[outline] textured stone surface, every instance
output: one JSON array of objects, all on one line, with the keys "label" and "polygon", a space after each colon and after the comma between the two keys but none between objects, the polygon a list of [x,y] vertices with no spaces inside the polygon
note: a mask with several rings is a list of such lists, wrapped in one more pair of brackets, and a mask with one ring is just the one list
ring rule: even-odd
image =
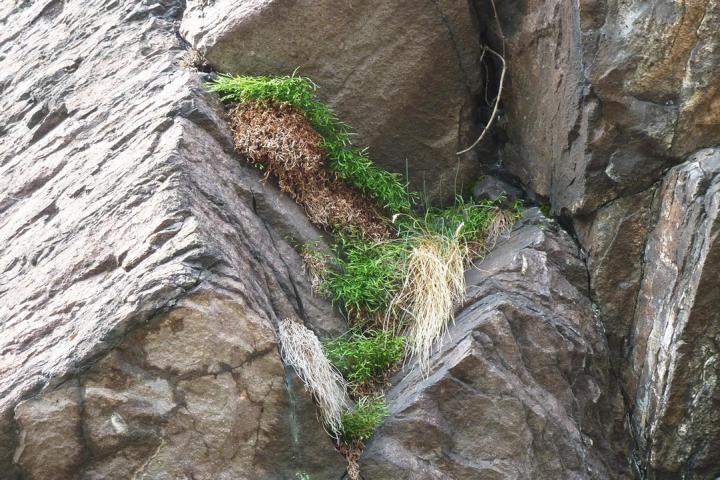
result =
[{"label": "textured stone surface", "polygon": [[29,478],[36,480],[64,478],[71,478],[82,462],[82,433],[80,420],[82,405],[80,389],[76,382],[72,382],[41,398],[21,403],[15,410],[16,419],[21,433],[13,460],[23,466]]},{"label": "textured stone surface", "polygon": [[[437,197],[455,190],[456,149],[472,140],[474,108],[484,71],[477,63],[481,36],[499,50],[489,3],[440,0],[421,2],[200,1],[8,0],[0,8],[0,479],[114,478],[289,479],[303,472],[315,479],[340,479],[343,462],[318,424],[313,404],[277,353],[274,330],[278,318],[297,316],[322,336],[345,328],[327,301],[312,296],[293,245],[325,238],[305,220],[303,211],[235,157],[218,102],[204,93],[198,73],[180,69],[185,37],[221,69],[247,73],[289,73],[298,66],[322,85],[320,92],[358,132],[376,159],[402,173],[407,166],[416,186]],[[720,339],[718,214],[720,162],[717,150],[697,150],[720,143],[719,2],[522,1],[497,3],[504,30],[509,72],[496,141],[503,141],[493,173],[515,175],[532,193],[549,202],[582,245],[583,255],[555,224],[529,218],[469,276],[470,296],[427,379],[415,373],[398,377],[388,396],[393,414],[368,447],[363,460],[365,479],[439,478],[626,478],[628,453],[639,479],[713,479],[720,474],[717,371]],[[471,180],[477,161],[471,154],[460,161],[459,184]]]},{"label": "textured stone surface", "polygon": [[702,148],[720,145],[720,35],[720,3],[714,0],[638,2],[604,1],[561,2],[557,1],[499,3],[500,16],[506,31],[510,84],[504,100],[508,141],[501,152],[506,167],[538,195],[549,198],[554,213],[564,216],[587,253],[593,301],[597,304],[609,341],[613,366],[624,384],[626,406],[636,447],[635,460],[641,478],[715,478],[720,472],[709,449],[717,450],[717,422],[705,412],[716,410],[713,357],[717,319],[704,306],[717,300],[717,287],[706,272],[715,269],[713,251],[719,248],[712,232],[715,193],[710,186],[716,173]]},{"label": "textured stone surface", "polygon": [[699,148],[720,143],[720,79],[720,37],[716,34],[720,20],[720,3],[715,0],[638,2],[624,2],[615,0],[570,2],[547,0],[540,2],[497,2],[506,35],[510,84],[502,103],[506,108],[509,140],[504,153],[508,167],[532,190],[550,199],[555,212],[589,213],[611,200],[646,189],[660,178],[667,167],[681,162],[685,156]]},{"label": "textured stone surface", "polygon": [[542,219],[536,210],[474,270],[468,273],[468,306],[460,313],[434,358],[429,378],[422,378],[417,370],[400,379],[387,395],[392,413],[366,448],[361,468],[367,479],[445,479],[630,478],[622,450],[613,452],[617,432],[622,430],[622,409],[607,372],[607,347],[592,312],[587,290],[586,270],[572,241],[554,224]]},{"label": "textured stone surface", "polygon": [[449,196],[477,175],[477,161],[472,152],[458,158],[455,153],[469,144],[477,133],[472,121],[474,97],[481,87],[480,38],[471,4],[465,0],[406,0],[389,2],[382,0],[354,2],[327,0],[276,1],[258,0],[189,0],[181,29],[183,36],[206,56],[209,63],[222,72],[253,74],[290,74],[298,67],[301,74],[309,76],[320,86],[319,95],[333,106],[341,118],[356,129],[358,143],[370,147],[370,154],[375,161],[401,173],[409,172],[414,187],[435,198]]},{"label": "textured stone surface", "polygon": [[663,181],[658,199],[659,219],[649,236],[644,258],[644,271],[632,333],[628,342],[628,364],[624,372],[624,384],[632,409],[632,424],[639,447],[638,454],[647,466],[648,479],[696,479],[715,478],[720,472],[720,459],[717,448],[720,443],[720,381],[718,377],[720,370],[720,276],[720,149],[711,149],[698,152],[681,165],[671,170]]},{"label": "textured stone surface", "polygon": [[217,101],[204,93],[197,74],[182,70],[178,64],[184,50],[176,31],[183,2],[48,1],[6,2],[0,7],[3,134],[0,150],[0,360],[0,478],[9,478],[18,469],[28,478],[128,478],[128,471],[137,478],[291,478],[300,470],[319,478],[339,478],[344,465],[317,421],[311,401],[283,369],[275,343],[274,322],[289,315],[304,319],[319,333],[340,332],[344,326],[328,304],[312,296],[290,241],[322,240],[299,209],[235,157]]},{"label": "textured stone surface", "polygon": [[574,224],[582,244],[587,246],[587,261],[593,300],[597,303],[602,314],[604,328],[615,362],[618,363],[624,343],[630,330],[643,271],[643,253],[648,233],[655,219],[652,210],[652,205],[656,189],[651,188],[643,192],[614,201],[587,216],[576,217]]}]

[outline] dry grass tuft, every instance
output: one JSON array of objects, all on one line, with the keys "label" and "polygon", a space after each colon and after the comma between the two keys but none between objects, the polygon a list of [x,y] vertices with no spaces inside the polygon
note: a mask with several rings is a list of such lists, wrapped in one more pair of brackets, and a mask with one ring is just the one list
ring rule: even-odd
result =
[{"label": "dry grass tuft", "polygon": [[194,48],[190,48],[185,52],[180,61],[181,68],[203,72],[209,72],[211,69],[211,67],[202,53]]},{"label": "dry grass tuft", "polygon": [[353,227],[367,239],[384,240],[392,236],[388,222],[374,203],[341,180],[326,164],[322,138],[317,134],[302,112],[286,104],[249,102],[237,105],[230,115],[236,148],[267,173],[266,177],[271,176],[277,179],[280,189],[292,196],[295,201],[304,207],[308,216],[312,222],[327,229]]},{"label": "dry grass tuft", "polygon": [[429,373],[429,363],[432,350],[437,341],[441,340],[447,329],[448,322],[454,318],[455,309],[462,300],[465,288],[464,267],[469,255],[468,249],[464,241],[457,235],[450,237],[434,233],[426,233],[415,240],[414,246],[407,260],[406,277],[402,287],[391,303],[387,318],[404,318],[403,324],[407,324],[407,331],[409,355],[418,360],[418,365],[425,374]]},{"label": "dry grass tuft", "polygon": [[487,251],[493,248],[500,237],[506,234],[510,231],[517,220],[518,216],[516,212],[509,210],[498,208],[485,230],[485,241],[484,241]]},{"label": "dry grass tuft", "polygon": [[279,324],[279,338],[283,360],[289,365],[293,367],[300,378],[314,397],[318,405],[323,423],[331,436],[338,439],[343,427],[342,416],[351,403],[347,393],[347,385],[341,375],[330,363],[324,353],[320,341],[313,332],[300,323],[290,319],[284,319]]},{"label": "dry grass tuft", "polygon": [[316,294],[324,296],[329,294],[326,284],[326,280],[328,275],[328,266],[331,260],[330,256],[320,251],[313,244],[307,244],[300,247],[299,254],[303,261],[303,270],[310,280],[312,292]]}]

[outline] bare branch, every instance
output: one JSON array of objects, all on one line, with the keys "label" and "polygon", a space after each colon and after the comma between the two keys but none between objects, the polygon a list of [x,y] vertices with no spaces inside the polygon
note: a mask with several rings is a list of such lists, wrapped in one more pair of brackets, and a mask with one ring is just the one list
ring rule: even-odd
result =
[{"label": "bare branch", "polygon": [[484,128],[477,140],[469,147],[457,153],[457,155],[461,155],[475,148],[482,140],[493,124],[498,110],[503,88],[506,71],[506,63],[503,56],[486,45],[484,49],[493,54],[498,58],[499,58],[502,64],[502,68],[497,96],[496,96],[493,110],[488,123]]},{"label": "bare branch", "polygon": [[[461,155],[470,151],[476,147],[482,140],[486,134],[491,128],[496,117],[503,88],[506,71],[505,52],[505,38],[497,11],[495,1],[491,0],[491,4],[502,46],[502,54],[495,51],[486,45],[483,48],[480,61],[482,62],[486,52],[490,52],[500,59],[502,64],[502,68],[497,95],[495,98],[495,102],[493,110],[487,125],[484,128],[477,140],[469,147],[456,153],[457,155]],[[486,83],[486,90],[487,88],[487,81]],[[487,90],[486,92],[486,99],[487,97]]]}]

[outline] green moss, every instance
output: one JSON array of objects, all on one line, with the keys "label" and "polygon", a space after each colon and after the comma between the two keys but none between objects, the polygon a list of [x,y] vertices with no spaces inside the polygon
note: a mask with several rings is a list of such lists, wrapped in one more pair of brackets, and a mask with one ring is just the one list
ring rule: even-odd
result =
[{"label": "green moss", "polygon": [[408,191],[407,186],[400,174],[388,172],[374,165],[368,157],[367,150],[353,147],[350,140],[350,130],[347,125],[339,121],[329,107],[315,99],[316,86],[310,79],[293,75],[276,77],[262,76],[241,76],[219,75],[215,80],[207,84],[208,90],[219,94],[222,100],[241,103],[253,101],[262,102],[271,101],[287,103],[303,111],[310,122],[323,139],[323,144],[328,156],[329,166],[339,174],[341,178],[375,200],[390,211],[409,211],[413,202],[413,196]]},{"label": "green moss", "polygon": [[372,330],[360,333],[356,332],[348,336],[339,337],[326,341],[323,346],[327,357],[331,362],[351,384],[360,385],[383,377],[389,369],[403,357],[405,347],[404,344],[405,338],[383,330]]},{"label": "green moss", "polygon": [[550,218],[551,218],[551,205],[548,203],[544,203],[539,204],[539,208],[545,217]]},{"label": "green moss", "polygon": [[342,415],[342,426],[341,439],[345,442],[359,441],[363,442],[371,437],[378,425],[380,425],[385,417],[389,415],[388,409],[382,396],[366,396],[360,398],[354,406]]},{"label": "green moss", "polygon": [[332,300],[336,303],[344,307],[346,311],[356,315],[384,312],[393,296],[402,283],[404,260],[410,248],[404,239],[395,239],[381,242],[365,240],[358,235],[344,233],[337,236],[336,255],[336,268],[330,270],[326,276],[323,287],[329,292]]}]

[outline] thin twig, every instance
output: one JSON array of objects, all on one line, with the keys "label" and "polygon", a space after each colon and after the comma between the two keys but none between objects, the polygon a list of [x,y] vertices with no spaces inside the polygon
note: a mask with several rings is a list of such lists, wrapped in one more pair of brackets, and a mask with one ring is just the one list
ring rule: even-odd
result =
[{"label": "thin twig", "polygon": [[505,60],[502,55],[498,53],[489,47],[485,46],[485,49],[499,58],[502,64],[502,68],[497,96],[496,96],[493,110],[488,123],[484,128],[477,140],[469,147],[457,153],[458,156],[466,153],[476,147],[482,140],[491,127],[496,116],[503,88],[506,71],[506,65]]},{"label": "thin twig", "polygon": [[496,22],[497,27],[502,46],[502,52],[503,58],[506,54],[505,47],[505,38],[504,34],[499,18],[496,7],[495,1],[491,0],[491,4]]},{"label": "thin twig", "polygon": [[[499,58],[502,64],[502,68],[497,96],[496,96],[493,110],[488,123],[484,128],[477,140],[469,147],[457,153],[458,156],[466,153],[476,147],[482,140],[493,124],[498,110],[505,79],[506,69],[506,63],[504,58],[505,54],[505,38],[497,11],[495,1],[491,0],[491,4],[497,27],[499,36],[501,40],[502,50],[502,54],[500,54],[486,45],[483,46],[483,51],[481,55],[481,63],[484,58],[485,52],[489,51]],[[486,83],[486,90],[487,88],[487,81]]]}]

